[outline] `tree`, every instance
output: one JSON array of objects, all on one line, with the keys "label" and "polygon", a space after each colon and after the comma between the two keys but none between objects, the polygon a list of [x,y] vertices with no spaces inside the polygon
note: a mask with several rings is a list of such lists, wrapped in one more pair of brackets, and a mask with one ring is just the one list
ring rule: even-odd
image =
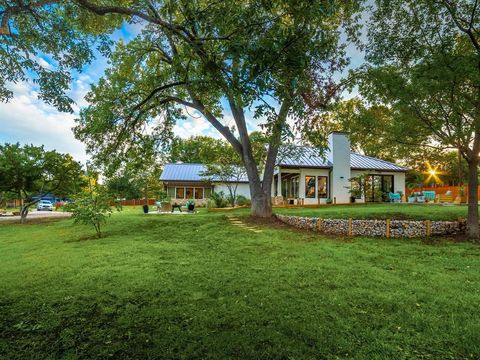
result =
[{"label": "tree", "polygon": [[[102,238],[102,227],[113,212],[111,204],[112,198],[106,187],[97,183],[93,184],[92,181],[88,181],[88,186],[76,195],[73,203],[66,204],[67,210],[71,212],[75,223],[79,223],[93,226],[95,229],[97,238]],[[121,206],[117,202],[117,210],[121,211]]]},{"label": "tree", "polygon": [[109,193],[113,195],[118,199],[137,199],[141,197],[141,186],[133,179],[126,175],[118,176],[107,179],[105,183],[107,189]]},{"label": "tree", "polygon": [[415,147],[433,147],[441,150],[450,149],[457,149],[469,165],[469,179],[468,236],[475,239],[479,238],[478,213],[478,167],[480,146],[480,45],[478,41],[479,23],[478,1],[452,0],[396,0],[388,1],[378,0],[369,25],[369,43],[367,47],[367,58],[370,64],[364,68],[359,77],[360,91],[370,102],[384,104],[392,109],[394,120],[392,130],[399,142]]},{"label": "tree", "polygon": [[206,169],[201,175],[213,182],[219,182],[224,183],[227,188],[229,193],[228,200],[233,208],[236,204],[238,183],[246,178],[246,174],[245,170],[241,164],[230,161],[225,161],[214,164],[208,164]]},{"label": "tree", "polygon": [[[101,16],[119,14],[130,20],[141,19],[145,25],[141,34],[128,44],[118,43],[111,59],[112,66],[87,97],[91,106],[83,110],[76,129],[77,137],[87,143],[89,151],[100,157],[113,153],[124,154],[132,144],[148,130],[150,135],[169,140],[174,122],[185,118],[182,107],[197,111],[227,140],[240,157],[247,173],[252,201],[252,215],[266,217],[271,215],[271,185],[279,144],[288,133],[287,116],[299,123],[305,120],[305,100],[311,93],[321,93],[325,102],[334,95],[332,74],[346,66],[344,47],[339,44],[340,26],[351,20],[351,15],[360,8],[358,1],[296,1],[282,0],[274,3],[261,1],[189,2],[139,1],[133,5],[98,5],[82,0],[76,0],[77,4]],[[269,146],[263,167],[255,161],[245,115],[246,109],[252,109],[256,117],[263,120]],[[223,122],[226,108],[230,110],[235,126],[235,132]],[[353,27],[346,32],[353,36],[356,31]]]},{"label": "tree", "polygon": [[0,68],[0,101],[7,101],[14,95],[9,86],[20,81],[25,81],[32,77],[38,86],[39,98],[57,108],[61,111],[72,112],[73,101],[66,93],[71,81],[71,71],[81,71],[84,64],[90,62],[93,58],[96,47],[101,53],[108,54],[110,41],[106,34],[121,23],[121,18],[111,18],[107,21],[101,21],[93,14],[82,10],[75,1],[31,0],[14,1],[6,0],[0,0]]},{"label": "tree", "polygon": [[45,151],[43,147],[36,147],[32,145],[26,145],[22,147],[18,144],[10,144],[0,145],[0,193],[4,192],[12,194],[24,200],[23,206],[21,208],[21,223],[25,221],[30,207],[40,201],[40,197],[34,198],[34,196],[52,193],[59,197],[66,197],[78,191],[84,182],[82,169],[81,165],[77,162],[68,154],[61,154],[55,151]]},{"label": "tree", "polygon": [[179,137],[175,137],[172,142],[169,157],[169,161],[174,163],[178,162],[191,163],[197,163],[208,164],[217,162],[217,161],[225,151],[230,151],[231,147],[227,145],[224,141],[207,136],[192,136],[192,137],[185,139]]}]

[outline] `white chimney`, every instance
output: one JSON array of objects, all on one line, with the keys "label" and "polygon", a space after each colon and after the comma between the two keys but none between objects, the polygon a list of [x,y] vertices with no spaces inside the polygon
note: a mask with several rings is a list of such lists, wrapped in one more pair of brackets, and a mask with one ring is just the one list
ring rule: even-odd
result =
[{"label": "white chimney", "polygon": [[330,182],[332,191],[331,192],[332,201],[335,199],[337,203],[350,203],[350,183],[349,179],[351,178],[350,155],[351,154],[350,143],[347,133],[343,132],[331,132],[328,137],[329,145],[329,150],[327,156],[328,160],[333,164]]}]

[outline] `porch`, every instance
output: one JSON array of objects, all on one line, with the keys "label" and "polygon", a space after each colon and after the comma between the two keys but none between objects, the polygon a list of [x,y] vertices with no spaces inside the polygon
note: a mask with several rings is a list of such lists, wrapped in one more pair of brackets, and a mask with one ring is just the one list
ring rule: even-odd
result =
[{"label": "porch", "polygon": [[[329,169],[298,169],[278,168],[274,175],[272,186],[272,204],[275,206],[314,206],[327,204],[327,199],[331,197],[329,179]],[[330,202],[334,203],[334,198]]]}]

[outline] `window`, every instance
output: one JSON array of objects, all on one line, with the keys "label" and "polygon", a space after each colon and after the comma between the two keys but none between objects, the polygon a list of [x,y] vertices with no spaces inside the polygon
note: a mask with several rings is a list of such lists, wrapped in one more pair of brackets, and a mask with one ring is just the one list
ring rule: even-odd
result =
[{"label": "window", "polygon": [[175,188],[173,187],[168,187],[168,197],[173,198],[175,198]]},{"label": "window", "polygon": [[204,198],[209,198],[211,194],[211,188],[204,188]]},{"label": "window", "polygon": [[193,188],[186,188],[185,191],[185,198],[188,199],[192,199],[193,197]]},{"label": "window", "polygon": [[185,197],[185,188],[181,187],[183,188],[176,188],[176,199],[184,199]]},{"label": "window", "polygon": [[315,187],[316,177],[314,176],[306,176],[305,179],[305,197],[308,198],[315,198],[316,186]]},{"label": "window", "polygon": [[352,179],[351,182],[351,188],[350,192],[351,196],[356,198],[357,199],[361,199],[362,197],[362,190],[363,192],[361,185],[358,180]]},{"label": "window", "polygon": [[325,176],[319,176],[317,177],[318,189],[318,198],[327,198],[327,177]]},{"label": "window", "polygon": [[203,193],[204,193],[204,189],[202,188],[196,188],[194,189],[195,197],[193,198],[198,199],[202,199],[204,198]]}]

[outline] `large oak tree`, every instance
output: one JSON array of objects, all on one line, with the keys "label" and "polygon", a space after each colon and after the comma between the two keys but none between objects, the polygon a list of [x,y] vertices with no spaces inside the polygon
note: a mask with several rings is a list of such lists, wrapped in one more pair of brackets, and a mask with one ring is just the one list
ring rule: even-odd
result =
[{"label": "large oak tree", "polygon": [[[248,174],[252,201],[252,215],[271,216],[271,185],[278,149],[282,136],[288,135],[287,116],[298,124],[305,120],[305,103],[316,106],[323,106],[335,92],[332,75],[346,65],[344,47],[340,45],[341,25],[351,25],[360,2],[339,0],[215,1],[196,0],[192,1],[93,1],[83,0],[61,1],[39,1],[22,3],[3,1],[0,6],[5,37],[14,42],[25,37],[30,53],[52,52],[57,60],[64,58],[63,48],[74,54],[84,48],[84,54],[74,63],[60,63],[60,75],[64,68],[75,67],[91,58],[88,43],[94,35],[104,35],[125,21],[142,23],[143,31],[129,44],[118,43],[110,57],[111,66],[103,78],[92,90],[88,97],[91,106],[83,111],[76,130],[76,135],[87,144],[89,150],[99,158],[107,160],[113,156],[121,159],[137,140],[149,136],[164,142],[169,138],[173,124],[185,117],[181,107],[196,110],[226,139],[240,156]],[[251,110],[257,118],[263,119],[270,146],[262,167],[254,159],[246,117],[247,110]],[[42,69],[35,67],[45,91],[52,99],[64,99],[68,110],[68,99],[62,98],[64,82],[57,86],[46,81]],[[53,49],[48,48],[47,30],[55,30],[59,40]],[[32,63],[28,60],[14,58],[11,74]],[[233,118],[235,131],[224,120],[227,110]],[[342,27],[349,36],[354,35],[356,27]],[[26,33],[41,34],[38,38],[29,39]],[[42,25],[42,17],[51,28],[46,30]],[[60,38],[64,32],[69,38]]]}]

